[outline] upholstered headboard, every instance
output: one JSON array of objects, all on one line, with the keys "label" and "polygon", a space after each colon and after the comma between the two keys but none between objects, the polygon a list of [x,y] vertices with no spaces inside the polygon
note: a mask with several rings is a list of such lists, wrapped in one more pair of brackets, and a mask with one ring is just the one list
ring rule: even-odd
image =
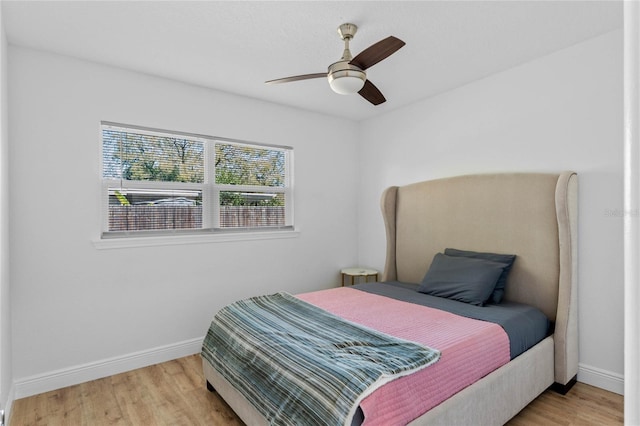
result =
[{"label": "upholstered headboard", "polygon": [[387,237],[387,255],[382,281],[420,282],[428,269],[434,255],[448,248],[518,255],[507,280],[505,299],[537,306],[555,323],[554,341],[555,347],[555,381],[565,385],[577,374],[578,354],[577,329],[577,175],[571,171],[558,174],[520,173],[469,175],[422,182],[399,187],[390,187],[385,190],[381,201]]}]

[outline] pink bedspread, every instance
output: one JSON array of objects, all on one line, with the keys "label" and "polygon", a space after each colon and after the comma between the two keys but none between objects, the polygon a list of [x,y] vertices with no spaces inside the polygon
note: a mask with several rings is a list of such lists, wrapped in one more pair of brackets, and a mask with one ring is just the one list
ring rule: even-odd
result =
[{"label": "pink bedspread", "polygon": [[417,342],[441,351],[441,359],[432,366],[384,385],[362,401],[360,405],[365,415],[365,425],[405,425],[448,398],[509,361],[510,353],[508,336],[499,325],[463,317],[435,309],[403,302],[345,287],[295,295],[299,298],[351,321],[397,337]]}]

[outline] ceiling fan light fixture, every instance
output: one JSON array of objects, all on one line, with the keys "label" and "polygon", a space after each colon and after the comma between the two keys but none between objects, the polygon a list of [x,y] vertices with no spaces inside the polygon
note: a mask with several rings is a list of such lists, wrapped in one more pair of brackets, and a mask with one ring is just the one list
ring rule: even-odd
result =
[{"label": "ceiling fan light fixture", "polygon": [[328,76],[330,86],[335,93],[346,95],[359,92],[365,84],[366,74],[361,71],[353,71],[349,70],[347,71],[340,71]]},{"label": "ceiling fan light fixture", "polygon": [[353,94],[359,92],[365,84],[366,78],[366,72],[350,64],[346,61],[341,61],[331,65],[328,72],[327,77],[331,89],[336,93],[344,95]]}]

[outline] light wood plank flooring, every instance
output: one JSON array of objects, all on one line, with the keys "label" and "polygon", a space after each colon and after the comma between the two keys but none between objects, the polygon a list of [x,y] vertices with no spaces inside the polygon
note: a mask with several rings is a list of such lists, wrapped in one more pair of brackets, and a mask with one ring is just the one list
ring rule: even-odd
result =
[{"label": "light wood plank flooring", "polygon": [[[194,355],[172,361],[18,400],[14,402],[9,426],[33,425],[44,426],[89,425],[93,426],[110,425],[172,425],[198,426],[223,425],[242,425],[241,421],[218,395],[207,391],[203,376],[200,355]],[[623,397],[579,382],[567,395],[563,396],[548,390],[509,422],[508,426],[539,425],[623,425]]]}]

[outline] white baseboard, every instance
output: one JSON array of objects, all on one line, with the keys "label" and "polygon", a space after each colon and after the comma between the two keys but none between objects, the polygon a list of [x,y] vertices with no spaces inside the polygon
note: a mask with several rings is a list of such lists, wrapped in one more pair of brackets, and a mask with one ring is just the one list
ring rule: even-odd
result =
[{"label": "white baseboard", "polygon": [[9,423],[13,402],[15,399],[15,387],[12,385],[9,390],[8,394],[5,401],[2,401],[3,405],[2,406],[4,410],[5,425],[9,425]]},{"label": "white baseboard", "polygon": [[191,355],[201,351],[203,337],[133,353],[54,371],[16,380],[14,386],[16,399],[22,398],[113,375]]},{"label": "white baseboard", "polygon": [[579,364],[577,381],[607,390],[624,396],[624,376],[620,374],[590,366],[583,364]]}]

